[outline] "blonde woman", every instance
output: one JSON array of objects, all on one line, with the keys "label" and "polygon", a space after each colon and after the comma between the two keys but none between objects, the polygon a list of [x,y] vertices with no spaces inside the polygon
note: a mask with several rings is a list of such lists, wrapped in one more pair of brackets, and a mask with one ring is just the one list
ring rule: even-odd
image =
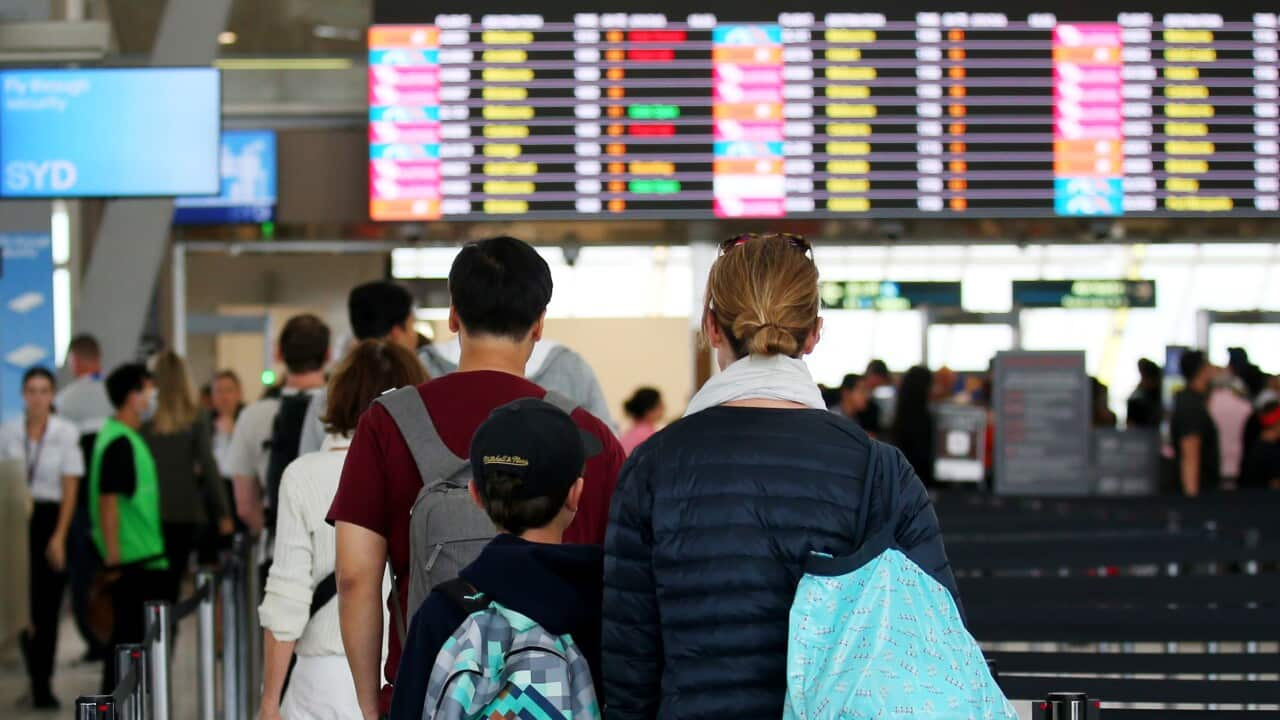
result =
[{"label": "blonde woman", "polygon": [[164,598],[177,601],[181,584],[188,572],[192,553],[202,535],[212,530],[228,536],[234,531],[229,501],[211,447],[212,431],[196,403],[185,362],[173,351],[166,351],[155,358],[153,373],[156,396],[153,416],[144,426],[142,432],[155,458],[160,486],[161,516],[169,568]]},{"label": "blonde woman", "polygon": [[[909,465],[896,452],[869,478],[869,458],[885,454],[853,421],[830,413],[803,360],[820,341],[818,273],[808,241],[796,235],[744,235],[727,240],[710,272],[702,325],[722,371],[694,395],[686,416],[643,444],[624,466],[613,501],[607,540],[602,648],[605,697],[611,716],[625,720],[659,717],[782,717],[787,678],[788,619],[804,562],[813,550],[843,558],[861,547],[856,530],[873,511],[896,530],[896,542],[910,558],[953,594],[957,593],[928,493]],[[897,484],[894,507],[872,507],[870,488]]]}]

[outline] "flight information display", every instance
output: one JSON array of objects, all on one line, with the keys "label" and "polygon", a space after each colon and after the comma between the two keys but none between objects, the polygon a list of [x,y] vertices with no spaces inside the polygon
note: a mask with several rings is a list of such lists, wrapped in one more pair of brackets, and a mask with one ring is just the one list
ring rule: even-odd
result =
[{"label": "flight information display", "polygon": [[828,281],[821,283],[820,296],[822,306],[827,309],[906,310],[926,307],[941,308],[962,308],[962,283],[957,281],[886,281]]},{"label": "flight information display", "polygon": [[1156,308],[1156,280],[1120,280],[1088,279],[1084,280],[1052,280],[1012,281],[1012,303],[1015,307],[1028,308],[1093,309]]},{"label": "flight information display", "polygon": [[715,12],[678,13],[440,14],[375,25],[369,31],[370,209],[374,220],[609,218],[1082,217],[1268,215],[1280,210],[1280,102],[1276,12],[1124,12],[1078,19],[1063,12],[785,12],[769,18],[740,19],[723,6]]}]

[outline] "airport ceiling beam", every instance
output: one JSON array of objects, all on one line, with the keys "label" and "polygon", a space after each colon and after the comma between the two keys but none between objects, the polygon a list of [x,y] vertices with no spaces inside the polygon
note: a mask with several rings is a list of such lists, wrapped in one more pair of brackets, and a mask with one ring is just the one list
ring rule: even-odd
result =
[{"label": "airport ceiling beam", "polygon": [[[108,201],[93,247],[93,252],[82,282],[77,311],[73,319],[75,331],[94,333],[102,344],[105,363],[109,366],[132,359],[136,354],[169,239],[174,202],[172,198],[117,200]],[[218,52],[217,35],[225,27],[231,0],[168,0],[150,59],[152,66],[209,66]]]},{"label": "airport ceiling beam", "polygon": [[22,22],[0,23],[0,64],[27,65],[78,62],[99,62],[106,56],[110,46],[110,27],[106,21],[28,21]]}]

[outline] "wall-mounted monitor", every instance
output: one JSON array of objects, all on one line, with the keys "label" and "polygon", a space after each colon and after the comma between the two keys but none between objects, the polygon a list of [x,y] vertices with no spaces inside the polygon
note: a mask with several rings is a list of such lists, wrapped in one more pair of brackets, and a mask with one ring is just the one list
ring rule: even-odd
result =
[{"label": "wall-mounted monitor", "polygon": [[217,70],[208,68],[130,68],[124,69],[44,70],[7,70],[0,72],[0,196],[14,198],[215,195],[219,192],[220,76]]},{"label": "wall-mounted monitor", "polygon": [[177,197],[175,203],[174,224],[209,224],[259,223],[273,220],[277,196],[276,133],[271,130],[230,130],[222,132],[220,158],[221,192],[215,196]]}]

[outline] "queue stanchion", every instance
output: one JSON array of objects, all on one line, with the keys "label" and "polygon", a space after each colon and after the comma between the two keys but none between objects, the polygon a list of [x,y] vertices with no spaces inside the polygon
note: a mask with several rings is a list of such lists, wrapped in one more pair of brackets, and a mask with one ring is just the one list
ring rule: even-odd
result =
[{"label": "queue stanchion", "polygon": [[[1244,574],[1254,576],[1259,573],[1259,564],[1257,560],[1248,560],[1244,566]],[[1258,653],[1260,648],[1258,640],[1250,640],[1245,643],[1244,652],[1251,655]],[[1260,678],[1257,673],[1249,673],[1244,677],[1248,681],[1256,681]],[[1246,704],[1245,709],[1250,711],[1254,711],[1258,709],[1257,704]]]},{"label": "queue stanchion", "polygon": [[124,698],[120,698],[116,703],[115,716],[120,720],[145,720],[149,715],[147,709],[147,696],[148,678],[146,658],[144,646],[140,644],[122,644],[115,647],[116,675],[117,688],[126,683],[131,671],[135,678],[133,688]]},{"label": "queue stanchion", "polygon": [[[133,654],[133,647],[141,647],[122,644],[115,647],[113,651],[115,655],[115,681],[118,688],[132,670],[136,674],[135,661]],[[142,701],[143,692],[135,692],[118,702],[115,715],[121,720],[142,720],[138,711]],[[143,683],[137,683],[141,687]]]},{"label": "queue stanchion", "polygon": [[242,647],[245,655],[244,668],[246,680],[243,690],[246,696],[246,713],[252,713],[256,710],[261,692],[261,682],[262,634],[258,631],[259,625],[257,610],[262,597],[263,574],[265,551],[265,535],[250,544],[248,548],[248,560],[245,565],[245,575],[243,616],[245,632]]},{"label": "queue stanchion", "polygon": [[121,720],[116,713],[116,707],[113,697],[109,696],[80,696],[76,702],[76,720]]},{"label": "queue stanchion", "polygon": [[145,607],[145,612],[147,632],[146,653],[150,678],[149,688],[151,715],[152,720],[170,720],[172,713],[171,678],[170,667],[171,609],[167,602],[159,601],[149,601]]},{"label": "queue stanchion", "polygon": [[222,560],[223,573],[221,578],[222,616],[222,635],[223,719],[228,720],[245,716],[237,714],[241,708],[239,686],[239,634],[241,625],[238,613],[239,597],[238,583],[240,556],[239,548],[243,542],[243,536],[237,536],[234,541],[233,550],[223,553]]},{"label": "queue stanchion", "polygon": [[[1166,564],[1166,572],[1168,577],[1178,577],[1180,574],[1180,565],[1176,562],[1171,562]],[[1175,654],[1179,652],[1179,643],[1176,641],[1169,641],[1165,643],[1165,652],[1169,654]]]},{"label": "queue stanchion", "polygon": [[200,600],[198,609],[197,642],[197,661],[198,701],[199,705],[198,716],[199,720],[215,720],[215,678],[216,666],[214,637],[215,631],[215,573],[205,570],[199,572],[196,577],[196,585]]},{"label": "queue stanchion", "polygon": [[237,606],[237,630],[238,634],[236,666],[237,678],[236,718],[249,718],[251,713],[251,679],[249,662],[252,650],[250,639],[249,597],[250,579],[256,568],[253,562],[254,541],[247,537],[240,547],[237,568],[236,602]]}]

